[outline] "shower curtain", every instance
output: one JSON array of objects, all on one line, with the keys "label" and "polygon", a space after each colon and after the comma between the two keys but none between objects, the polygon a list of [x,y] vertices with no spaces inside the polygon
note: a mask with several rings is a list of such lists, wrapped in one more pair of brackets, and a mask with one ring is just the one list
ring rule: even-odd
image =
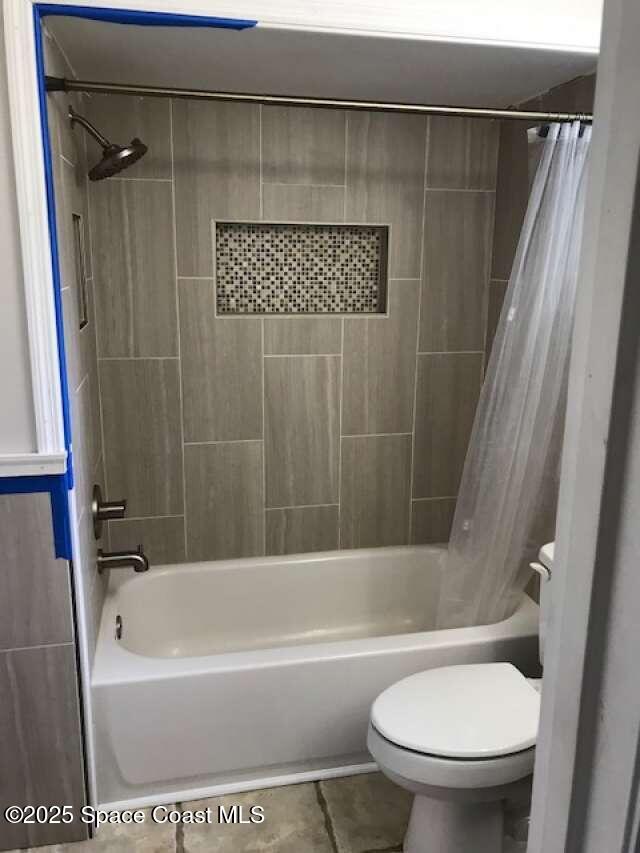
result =
[{"label": "shower curtain", "polygon": [[475,418],[458,496],[438,609],[439,628],[487,624],[506,618],[514,611],[532,572],[528,564],[543,543],[553,538],[581,233],[584,208],[587,158],[592,130],[577,123],[551,126],[540,153],[527,210]]}]

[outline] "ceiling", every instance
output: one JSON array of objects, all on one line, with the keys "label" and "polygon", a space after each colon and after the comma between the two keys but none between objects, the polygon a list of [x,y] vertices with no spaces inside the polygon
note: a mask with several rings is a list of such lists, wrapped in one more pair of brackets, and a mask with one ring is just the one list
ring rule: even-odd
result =
[{"label": "ceiling", "polygon": [[442,41],[406,36],[367,36],[336,32],[280,29],[269,25],[241,31],[215,29],[152,27],[115,24],[70,17],[50,17],[45,25],[61,47],[80,80],[271,94],[283,94],[412,103],[502,107],[518,103],[553,86],[594,70],[596,58],[594,50],[458,41]]}]

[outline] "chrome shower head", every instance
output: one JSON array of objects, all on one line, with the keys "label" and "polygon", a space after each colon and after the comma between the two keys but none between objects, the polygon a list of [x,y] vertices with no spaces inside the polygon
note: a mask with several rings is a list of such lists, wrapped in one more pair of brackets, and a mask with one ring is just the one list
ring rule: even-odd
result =
[{"label": "chrome shower head", "polygon": [[72,125],[79,124],[95,139],[102,148],[102,159],[90,169],[88,174],[91,181],[97,181],[111,177],[137,162],[148,150],[146,145],[139,138],[134,138],[128,145],[122,146],[112,143],[108,140],[86,119],[77,113],[69,105],[69,117]]}]

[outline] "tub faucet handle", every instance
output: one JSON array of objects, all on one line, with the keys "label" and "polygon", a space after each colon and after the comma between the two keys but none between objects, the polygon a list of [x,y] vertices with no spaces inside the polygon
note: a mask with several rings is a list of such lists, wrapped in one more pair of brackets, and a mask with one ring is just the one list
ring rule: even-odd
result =
[{"label": "tub faucet handle", "polygon": [[138,545],[135,551],[104,552],[102,549],[98,549],[96,558],[98,572],[101,573],[106,569],[119,568],[132,568],[137,572],[143,572],[149,570],[149,561],[144,553],[141,545]]},{"label": "tub faucet handle", "polygon": [[126,513],[126,500],[122,499],[115,501],[103,501],[100,486],[96,483],[93,488],[92,501],[91,507],[92,511],[94,536],[97,541],[102,535],[103,522],[113,519],[123,519]]}]

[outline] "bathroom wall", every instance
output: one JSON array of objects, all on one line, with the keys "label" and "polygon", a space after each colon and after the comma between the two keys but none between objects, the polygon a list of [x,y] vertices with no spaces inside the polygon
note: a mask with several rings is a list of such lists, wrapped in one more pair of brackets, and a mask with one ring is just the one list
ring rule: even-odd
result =
[{"label": "bathroom wall", "polygon": [[[111,548],[143,544],[153,562],[178,561],[446,540],[482,375],[494,204],[498,128],[496,123],[363,113],[93,96],[89,116],[109,136],[122,141],[138,135],[149,145],[149,155],[118,177],[90,186],[90,201],[106,485],[111,496],[129,499],[129,519],[110,524]],[[211,222],[216,219],[391,223],[388,317],[215,317],[214,307]]]},{"label": "bathroom wall", "polygon": [[[6,77],[4,73],[0,82],[0,256],[2,260],[2,277],[0,281],[0,297],[2,304],[0,315],[0,364],[12,366],[0,372],[0,397],[3,401],[3,415],[0,421],[0,450],[4,453],[28,453],[36,450],[35,418],[33,405],[25,303],[22,278],[22,263],[18,227],[18,212],[12,148],[9,97]],[[0,68],[5,69],[4,28],[3,9],[0,5]]]},{"label": "bathroom wall", "polygon": [[[84,771],[69,566],[68,561],[55,559],[49,494],[0,495],[0,541],[3,545],[0,570],[0,812],[10,805],[47,804],[69,804],[77,815],[85,800]],[[83,839],[87,837],[86,826],[76,819],[71,825],[59,824],[12,825],[0,819],[0,850]]]},{"label": "bathroom wall", "polygon": [[[75,499],[72,503],[72,520],[78,531],[78,541],[74,553],[74,569],[78,574],[78,588],[86,631],[88,661],[92,661],[107,577],[100,577],[96,570],[96,549],[102,544],[94,539],[91,512],[91,495],[94,482],[104,485],[96,344],[91,249],[88,216],[86,135],[80,127],[71,130],[67,114],[70,102],[81,114],[85,109],[85,96],[54,93],[47,96],[48,115],[54,179],[62,296],[64,336],[72,427],[72,452]],[[73,225],[73,214],[81,217],[81,227],[84,234],[84,254],[86,270],[87,324],[80,330],[79,281],[76,268],[75,239]],[[45,57],[47,73],[57,76],[72,76],[73,72],[55,42],[45,30]]]}]

